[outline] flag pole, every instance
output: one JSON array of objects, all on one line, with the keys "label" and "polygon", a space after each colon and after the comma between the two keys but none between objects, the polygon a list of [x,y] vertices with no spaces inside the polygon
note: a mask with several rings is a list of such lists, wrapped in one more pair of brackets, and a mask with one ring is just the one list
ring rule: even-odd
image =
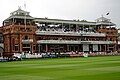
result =
[{"label": "flag pole", "polygon": [[[26,29],[26,12],[25,13],[24,23],[25,25],[25,31]],[[26,10],[26,2],[24,2],[24,6],[25,12]]]},{"label": "flag pole", "polygon": [[[110,25],[111,19],[109,19],[109,27],[112,27]],[[107,12],[106,16],[107,14],[107,17],[110,13],[111,12]]]},{"label": "flag pole", "polygon": [[[111,19],[109,17],[109,27],[111,27],[110,24]],[[109,12],[105,15],[109,16],[110,12]]]}]

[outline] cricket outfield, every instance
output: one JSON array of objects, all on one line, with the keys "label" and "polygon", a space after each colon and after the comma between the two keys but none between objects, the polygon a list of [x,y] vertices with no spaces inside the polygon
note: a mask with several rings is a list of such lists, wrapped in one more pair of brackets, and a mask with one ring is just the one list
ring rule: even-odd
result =
[{"label": "cricket outfield", "polygon": [[72,58],[56,58],[50,59],[52,58],[46,59],[24,59],[23,61],[5,62],[0,62],[0,80],[120,80],[120,56],[104,56],[100,57],[90,57],[86,58],[82,57]]}]

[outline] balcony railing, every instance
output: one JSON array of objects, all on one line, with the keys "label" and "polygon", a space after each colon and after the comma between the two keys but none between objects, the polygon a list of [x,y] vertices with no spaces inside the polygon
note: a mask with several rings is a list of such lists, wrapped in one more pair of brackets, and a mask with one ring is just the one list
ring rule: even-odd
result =
[{"label": "balcony railing", "polygon": [[2,43],[0,43],[0,47],[4,48],[4,44]]},{"label": "balcony railing", "polygon": [[100,33],[86,32],[64,32],[60,31],[62,32],[58,31],[38,31],[40,30],[36,31],[36,34],[39,35],[63,35],[76,36],[94,36],[105,37],[107,35],[104,33]]},{"label": "balcony railing", "polygon": [[38,40],[37,43],[40,44],[115,44],[115,42],[113,41],[82,41],[78,40],[80,41],[70,40]]},{"label": "balcony railing", "polygon": [[32,43],[33,41],[33,39],[28,39],[26,40],[22,40],[22,43]]}]

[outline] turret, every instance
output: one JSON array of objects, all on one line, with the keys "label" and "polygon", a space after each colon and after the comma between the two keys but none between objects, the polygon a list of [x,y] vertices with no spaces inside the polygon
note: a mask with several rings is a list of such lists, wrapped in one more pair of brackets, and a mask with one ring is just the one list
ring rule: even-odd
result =
[{"label": "turret", "polygon": [[10,13],[10,17],[9,17],[3,21],[3,26],[9,25],[13,23],[16,24],[30,24],[31,22],[34,18],[29,15],[29,12],[22,10],[19,6],[18,10],[15,11]]}]

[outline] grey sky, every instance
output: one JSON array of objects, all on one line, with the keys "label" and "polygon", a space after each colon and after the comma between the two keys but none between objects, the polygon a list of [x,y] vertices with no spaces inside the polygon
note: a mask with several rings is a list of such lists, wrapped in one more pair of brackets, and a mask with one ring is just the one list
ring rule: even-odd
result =
[{"label": "grey sky", "polygon": [[[8,17],[9,17],[11,12],[17,10],[19,5],[24,11],[24,3],[26,3],[26,10],[29,11],[31,16],[36,17],[42,18],[46,17],[56,19],[71,19],[69,20],[77,19],[81,20],[84,19],[90,21],[94,21],[98,18],[103,14],[104,17],[109,18],[113,21],[112,22],[116,23],[117,27],[120,28],[120,0],[0,0],[0,26],[2,26],[2,21]],[[107,12],[111,12],[110,13],[107,17],[106,14]]]}]

